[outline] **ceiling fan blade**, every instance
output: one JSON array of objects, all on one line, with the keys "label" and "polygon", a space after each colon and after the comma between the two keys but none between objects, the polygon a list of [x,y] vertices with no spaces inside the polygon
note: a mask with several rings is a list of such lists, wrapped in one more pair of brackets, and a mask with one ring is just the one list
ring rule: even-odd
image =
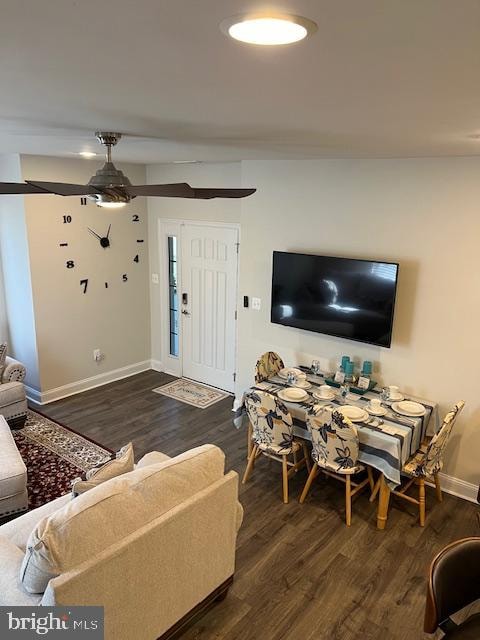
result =
[{"label": "ceiling fan blade", "polygon": [[39,181],[27,181],[28,185],[36,187],[40,189],[34,193],[41,192],[64,196],[76,196],[74,195],[83,196],[97,194],[101,192],[98,188],[88,185],[81,185],[66,183],[47,182]]},{"label": "ceiling fan blade", "polygon": [[125,191],[132,196],[148,196],[175,197],[194,198],[194,190],[186,183],[174,183],[172,184],[142,185],[133,185],[125,187]]},{"label": "ceiling fan blade", "polygon": [[201,199],[224,198],[243,198],[251,195],[256,192],[255,188],[234,189],[222,188],[214,189],[216,188],[194,188],[194,198]]},{"label": "ceiling fan blade", "polygon": [[44,190],[31,184],[23,183],[18,183],[0,182],[0,195],[30,194],[37,193],[44,193]]}]

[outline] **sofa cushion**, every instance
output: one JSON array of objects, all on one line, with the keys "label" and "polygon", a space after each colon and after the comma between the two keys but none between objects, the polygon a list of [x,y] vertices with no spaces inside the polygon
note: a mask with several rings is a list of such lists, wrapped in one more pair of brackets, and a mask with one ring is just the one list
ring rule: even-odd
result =
[{"label": "sofa cushion", "polygon": [[146,466],[106,481],[69,502],[53,514],[41,520],[29,537],[20,576],[24,587],[29,593],[42,593],[51,578],[71,569],[137,530],[220,479],[224,472],[224,453],[213,445],[204,445],[158,464]]},{"label": "sofa cushion", "polygon": [[71,501],[71,494],[69,493],[28,512],[0,526],[0,535],[6,538],[22,550],[23,554],[25,552],[28,539],[31,533],[39,521],[55,512],[66,504]]},{"label": "sofa cushion", "polygon": [[150,465],[154,464],[158,464],[170,459],[171,458],[167,455],[157,451],[153,451],[144,455],[137,463],[136,468],[141,468]]},{"label": "sofa cushion", "polygon": [[0,535],[0,606],[34,606],[40,604],[41,596],[27,594],[21,587],[19,579],[19,573],[24,554],[20,549],[4,536]]},{"label": "sofa cushion", "polygon": [[72,483],[72,494],[74,497],[91,489],[103,482],[128,472],[133,471],[134,467],[134,456],[132,443],[121,448],[114,457],[106,462],[87,471],[84,477],[75,479]]}]

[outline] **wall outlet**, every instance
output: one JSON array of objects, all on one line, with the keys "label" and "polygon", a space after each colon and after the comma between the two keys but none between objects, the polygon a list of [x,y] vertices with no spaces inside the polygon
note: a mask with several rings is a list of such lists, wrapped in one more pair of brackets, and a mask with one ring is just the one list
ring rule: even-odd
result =
[{"label": "wall outlet", "polygon": [[252,310],[254,310],[259,311],[261,308],[261,300],[260,298],[252,297],[251,300],[251,306]]},{"label": "wall outlet", "polygon": [[95,349],[93,352],[93,357],[94,361],[99,362],[103,359],[103,355],[100,349]]},{"label": "wall outlet", "polygon": [[151,276],[151,280],[153,284],[159,284],[159,274],[155,273],[152,273]]}]

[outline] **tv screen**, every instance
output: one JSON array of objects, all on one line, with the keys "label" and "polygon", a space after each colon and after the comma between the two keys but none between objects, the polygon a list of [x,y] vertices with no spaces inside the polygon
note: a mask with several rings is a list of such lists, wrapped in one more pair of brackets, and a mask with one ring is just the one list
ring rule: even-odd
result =
[{"label": "tv screen", "polygon": [[278,324],[368,343],[390,348],[398,270],[398,264],[394,263],[280,252],[274,251],[273,256],[272,299],[271,304],[271,322]]}]

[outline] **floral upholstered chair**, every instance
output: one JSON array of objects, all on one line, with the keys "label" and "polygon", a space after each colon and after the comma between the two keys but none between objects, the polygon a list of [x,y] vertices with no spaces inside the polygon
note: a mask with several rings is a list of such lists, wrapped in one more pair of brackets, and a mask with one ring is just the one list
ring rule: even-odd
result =
[{"label": "floral upholstered chair", "polygon": [[[454,405],[453,409],[446,414],[439,432],[434,435],[429,443],[421,446],[419,450],[407,461],[402,470],[402,474],[410,478],[402,488],[391,492],[394,494],[419,506],[419,518],[420,526],[424,526],[426,510],[425,489],[425,481],[435,482],[437,500],[441,502],[443,498],[438,474],[443,466],[443,456],[455,422],[466,402],[460,401]],[[405,494],[413,484],[417,484],[419,488],[419,495],[417,499]],[[378,491],[378,486],[376,486],[371,498],[374,499]]]},{"label": "floral upholstered chair", "polygon": [[257,384],[266,380],[270,377],[278,373],[282,369],[284,368],[284,363],[280,356],[274,352],[270,351],[263,354],[256,363],[255,378],[255,383]]},{"label": "floral upholstered chair", "polygon": [[[308,452],[305,441],[301,444],[293,438],[293,423],[291,415],[283,403],[271,394],[261,391],[255,391],[248,394],[245,400],[246,409],[252,428],[252,437],[253,447],[248,459],[247,467],[241,483],[245,484],[250,476],[257,458],[262,455],[282,463],[283,491],[283,503],[288,503],[288,478],[305,464],[309,470]],[[298,461],[298,453],[302,448],[304,457]],[[294,461],[288,459],[291,454]]]},{"label": "floral upholstered chair", "polygon": [[366,469],[363,465],[358,462],[359,442],[356,429],[350,421],[339,412],[332,409],[314,406],[307,417],[307,426],[312,438],[312,456],[314,463],[300,498],[300,503],[304,502],[314,479],[320,472],[345,482],[346,518],[347,527],[351,525],[351,498],[368,484],[373,490],[373,477],[371,468],[366,466],[367,478],[359,483],[353,481],[351,477]]},{"label": "floral upholstered chair", "polygon": [[[255,384],[258,384],[277,374],[280,370],[284,368],[284,363],[280,356],[274,352],[270,351],[263,354],[257,361],[255,371]],[[247,437],[247,459],[249,459],[253,447],[252,434],[252,428],[251,423],[249,423]]]}]

